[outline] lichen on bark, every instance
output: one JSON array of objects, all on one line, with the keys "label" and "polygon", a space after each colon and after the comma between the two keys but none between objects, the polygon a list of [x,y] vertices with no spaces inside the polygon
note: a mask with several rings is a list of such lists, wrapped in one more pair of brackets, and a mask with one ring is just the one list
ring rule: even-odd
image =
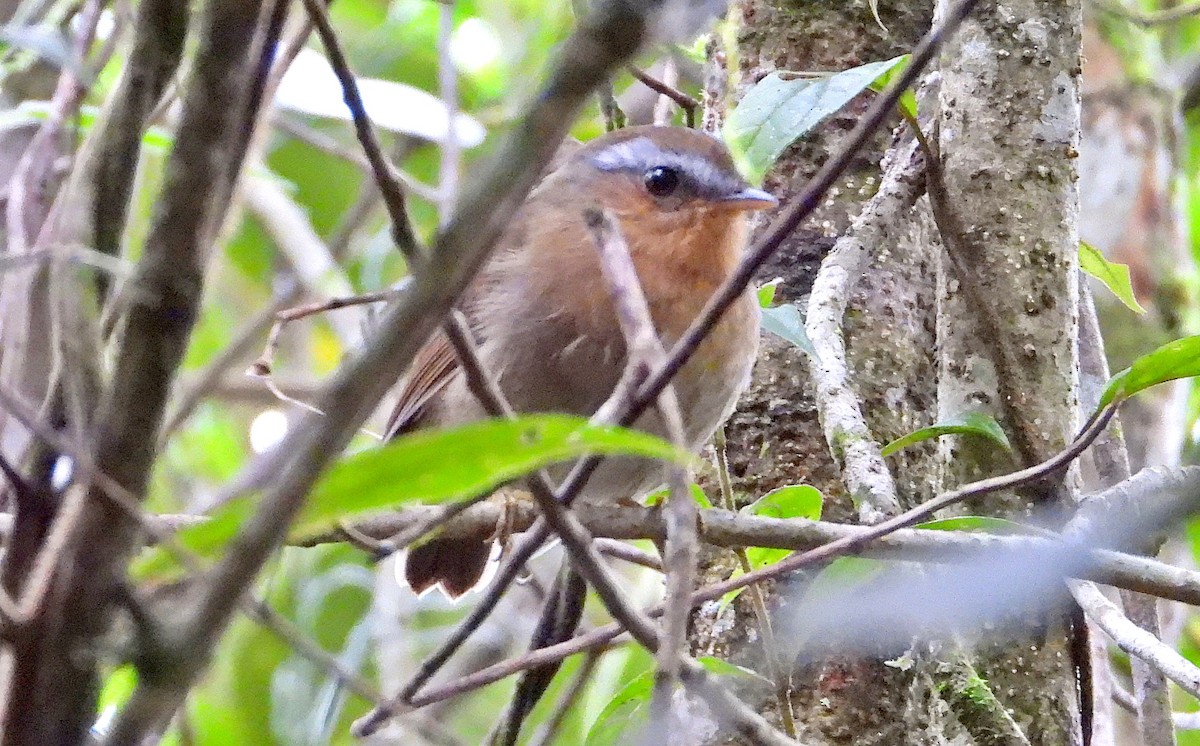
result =
[{"label": "lichen on bark", "polygon": [[[970,238],[987,246],[977,265],[994,331],[981,334],[948,261],[924,199],[892,230],[857,284],[843,323],[848,361],[871,433],[881,443],[971,407],[987,404],[1019,445],[1016,457],[985,451],[959,436],[917,446],[887,460],[904,508],[929,499],[939,490],[1052,453],[1072,436],[1076,417],[1075,331],[1077,180],[1073,158],[1078,136],[1079,8],[1069,4],[1028,1],[1018,3],[985,2],[941,56],[940,139],[945,174],[956,209],[970,218]],[[1074,742],[1078,707],[1065,631],[1054,614],[1019,616],[1024,636],[969,641],[915,638],[910,650],[851,654],[809,649],[792,674],[792,702],[800,741],[806,744],[1061,744]],[[752,384],[728,426],[729,454],[736,487],[746,501],[784,484],[811,483],[826,493],[825,519],[851,521],[857,517],[816,416],[813,387],[800,351],[767,339]],[[740,5],[738,37],[742,90],[770,70],[838,70],[904,53],[930,27],[932,4],[879,3],[888,34],[878,28],[866,3],[804,3],[750,0]],[[783,276],[781,291],[802,307],[816,268],[808,258],[842,234],[879,182],[880,158],[892,139],[883,132],[809,222],[787,245],[761,279]],[[692,646],[758,669],[762,657],[750,608],[740,598],[726,608],[708,606],[697,615]],[[862,107],[861,100],[785,152],[766,184],[785,200],[836,150]],[[773,602],[780,617],[812,576],[803,574],[775,583]],[[729,573],[728,553],[712,552],[708,568],[710,578]],[[971,507],[996,513],[1029,501],[1012,497]],[[769,715],[776,708],[770,696],[754,695]],[[996,358],[998,344],[1015,358]]]}]

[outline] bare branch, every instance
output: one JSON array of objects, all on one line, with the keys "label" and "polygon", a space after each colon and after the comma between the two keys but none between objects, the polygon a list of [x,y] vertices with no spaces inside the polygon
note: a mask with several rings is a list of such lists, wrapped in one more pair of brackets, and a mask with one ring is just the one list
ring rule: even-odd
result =
[{"label": "bare branch", "polygon": [[655,78],[639,68],[630,65],[627,69],[636,80],[652,90],[671,100],[684,111],[687,128],[696,128],[696,112],[700,107],[699,101],[675,87]]},{"label": "bare branch", "polygon": [[[648,16],[658,5],[615,2],[603,4],[560,49],[559,61],[544,90],[502,147],[490,173],[476,181],[460,212],[443,233],[430,259],[383,323],[375,342],[338,374],[317,403],[326,417],[307,416],[272,455],[251,464],[250,471],[273,476],[255,512],[198,595],[195,612],[183,620],[182,660],[175,661],[174,681],[143,681],[134,698],[152,702],[163,716],[175,706],[237,604],[238,598],[283,539],[310,486],[327,463],[338,454],[391,384],[389,373],[404,370],[482,264],[490,248],[557,147],[579,107],[596,84],[633,56],[646,34]],[[308,6],[319,26],[323,8],[311,1]]]},{"label": "bare branch", "polygon": [[852,385],[845,347],[843,321],[853,287],[878,247],[886,244],[885,236],[911,209],[923,192],[923,160],[916,142],[909,144],[884,174],[880,187],[822,263],[813,285],[805,329],[815,352],[809,358],[809,370],[815,384],[815,398],[826,439],[836,460],[840,462],[842,476],[850,493],[858,498],[860,521],[873,524],[901,509],[895,484],[866,421],[861,402]]},{"label": "bare branch", "polygon": [[[243,124],[249,114],[255,56],[265,47],[256,4],[214,2],[208,6],[204,33],[174,149],[168,161],[163,195],[135,275],[136,297],[130,297],[123,332],[116,353],[112,387],[101,400],[97,416],[95,458],[98,469],[135,494],[142,495],[156,451],[157,434],[175,371],[181,360],[199,305],[208,244],[213,229],[224,213],[242,152]],[[77,496],[86,508],[67,546],[56,557],[53,597],[59,604],[42,614],[39,644],[17,654],[7,712],[31,714],[8,723],[16,740],[23,729],[51,742],[72,743],[83,737],[94,715],[98,650],[90,642],[106,628],[111,618],[113,596],[138,530],[136,522],[105,499],[97,485],[86,491],[79,485],[68,492],[68,504]]]},{"label": "bare branch", "polygon": [[1124,651],[1145,661],[1156,670],[1161,672],[1194,697],[1200,698],[1200,669],[1153,635],[1128,619],[1116,605],[1106,599],[1094,584],[1078,581],[1068,581],[1073,594],[1090,618]]},{"label": "bare branch", "polygon": [[[666,510],[667,538],[664,565],[667,574],[666,609],[659,635],[658,663],[651,712],[651,729],[663,738],[669,720],[670,708],[687,649],[687,631],[690,607],[687,603],[696,581],[696,565],[699,553],[696,534],[697,508],[690,494],[688,477],[681,467],[668,467],[669,494]],[[648,370],[665,362],[665,352],[660,341],[627,244],[613,216],[606,211],[584,210],[584,219],[599,254],[601,268],[625,343],[629,367],[641,366]],[[682,415],[674,388],[669,384],[658,397],[657,407],[671,441],[679,448],[687,448]]]},{"label": "bare branch", "polygon": [[408,219],[405,196],[391,165],[383,153],[370,121],[353,75],[330,22],[324,3],[320,0],[304,0],[305,6],[325,49],[329,61],[341,84],[346,104],[351,113],[356,133],[381,190],[391,219],[394,241],[409,262],[417,266],[423,263],[422,250]]}]

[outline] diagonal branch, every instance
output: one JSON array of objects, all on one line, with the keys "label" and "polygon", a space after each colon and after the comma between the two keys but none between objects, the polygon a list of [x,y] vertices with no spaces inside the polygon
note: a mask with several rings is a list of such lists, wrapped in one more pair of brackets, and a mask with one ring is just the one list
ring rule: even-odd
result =
[{"label": "diagonal branch", "polygon": [[[206,11],[205,29],[175,146],[168,162],[162,198],[133,279],[139,292],[130,300],[116,353],[112,384],[98,407],[94,453],[97,468],[134,494],[143,495],[156,452],[156,437],[173,380],[199,308],[206,254],[214,225],[219,223],[229,202],[220,196],[231,190],[241,152],[240,141],[257,53],[267,46],[258,30],[259,10],[256,4],[215,0]],[[92,642],[107,629],[128,555],[136,544],[137,523],[106,500],[97,486],[78,485],[68,492],[65,515],[77,501],[81,516],[57,557],[49,598],[56,600],[39,618],[36,637],[14,653],[14,669],[8,694],[5,743],[76,743],[85,736],[95,712],[99,652]],[[213,101],[229,102],[224,106],[212,106]]]},{"label": "diagonal branch", "polygon": [[[667,576],[665,606],[669,611],[664,616],[659,637],[658,661],[651,711],[651,730],[665,738],[672,700],[687,650],[687,631],[690,607],[687,602],[695,584],[699,551],[696,533],[697,507],[690,494],[686,472],[678,466],[669,466],[667,474],[670,492],[666,506],[667,538],[663,561]],[[625,343],[629,366],[649,369],[664,363],[665,351],[655,329],[651,314],[626,242],[612,213],[589,208],[584,211],[585,222],[598,251],[602,270]],[[670,440],[678,447],[687,449],[682,415],[675,389],[669,384],[658,397],[657,407]]]},{"label": "diagonal branch", "polygon": [[914,142],[901,152],[883,176],[879,189],[823,262],[814,281],[805,327],[815,353],[809,356],[809,369],[815,384],[815,398],[827,443],[838,461],[849,492],[860,501],[860,520],[872,524],[887,515],[895,514],[901,508],[895,485],[867,423],[860,401],[852,386],[845,345],[843,322],[852,289],[877,247],[885,245],[885,236],[895,223],[909,211],[923,192],[923,164],[918,145]]},{"label": "diagonal branch", "polygon": [[[271,554],[282,544],[289,526],[319,473],[344,447],[393,382],[389,373],[405,369],[486,259],[488,251],[552,155],[583,102],[595,86],[634,55],[649,31],[649,14],[657,9],[658,3],[632,4],[613,1],[600,6],[565,43],[545,89],[505,142],[490,172],[475,181],[462,209],[440,237],[437,248],[384,321],[375,342],[331,381],[317,405],[327,416],[308,415],[273,453],[251,465],[252,471],[273,474],[254,515],[248,520],[197,596],[194,610],[181,620],[170,682],[161,677],[142,679],[130,705],[148,706],[159,717],[166,718],[178,705],[245,591]],[[227,23],[224,32],[243,27],[243,23]]]}]

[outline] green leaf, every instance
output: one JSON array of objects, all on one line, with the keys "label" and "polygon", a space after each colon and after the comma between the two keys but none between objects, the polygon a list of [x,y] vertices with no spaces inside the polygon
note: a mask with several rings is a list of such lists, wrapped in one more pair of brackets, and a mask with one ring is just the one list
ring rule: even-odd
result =
[{"label": "green leaf", "polygon": [[[747,559],[750,563],[752,570],[757,570],[777,563],[792,553],[792,550],[786,549],[767,547],[748,547],[746,550]],[[736,593],[736,591],[731,591],[731,593]]]},{"label": "green leaf", "polygon": [[812,520],[819,520],[822,512],[823,496],[818,489],[810,485],[790,485],[773,490],[741,510],[745,514],[784,519],[801,518]]},{"label": "green leaf", "polygon": [[885,445],[881,451],[881,455],[886,457],[905,447],[923,441],[949,434],[963,434],[980,436],[988,439],[1010,452],[1011,446],[1003,430],[993,417],[983,412],[971,412],[930,426],[901,437]]},{"label": "green leaf", "polygon": [[782,282],[782,278],[778,278],[760,286],[756,292],[759,305],[761,309],[770,308],[773,304],[778,286]]},{"label": "green leaf", "polygon": [[705,509],[711,509],[714,507],[701,486],[693,482],[690,486],[691,493],[700,508]]},{"label": "green leaf", "polygon": [[1136,299],[1132,286],[1130,272],[1127,265],[1108,261],[1099,250],[1082,240],[1079,245],[1079,259],[1080,269],[1103,283],[1121,302],[1136,313],[1143,314],[1145,310]]},{"label": "green leaf", "polygon": [[336,464],[317,484],[292,532],[297,536],[319,531],[348,516],[392,508],[411,502],[434,503],[472,497],[494,489],[511,480],[554,463],[591,455],[623,455],[686,462],[692,457],[654,436],[630,429],[589,424],[585,418],[556,414],[522,416],[514,420],[487,420],[448,430],[413,433],[398,439],[384,447],[360,452]]},{"label": "green leaf", "polygon": [[[713,508],[712,503],[699,485],[694,482],[690,484],[690,491],[692,496],[700,508],[707,509]],[[670,492],[669,488],[664,487],[649,494],[645,499],[644,504],[649,507],[656,506],[666,499]]]},{"label": "green leaf", "polygon": [[[739,511],[744,514],[784,519],[799,518],[814,520],[820,520],[823,502],[823,494],[817,489],[809,485],[791,485],[773,490]],[[765,547],[749,547],[744,551],[753,571],[776,563],[793,552],[788,549]],[[726,594],[721,600],[721,609],[739,595],[745,589],[737,589]],[[739,568],[730,577],[737,577],[743,574]]]},{"label": "green leaf", "polygon": [[109,708],[118,708],[123,706],[135,689],[138,680],[137,669],[132,664],[126,664],[117,668],[105,678],[97,702],[97,710],[102,713]]},{"label": "green leaf", "polygon": [[714,674],[731,676],[739,678],[754,678],[771,684],[769,679],[763,676],[754,670],[733,664],[726,660],[710,656],[702,656],[695,659],[706,671]]},{"label": "green leaf", "polygon": [[[398,438],[387,445],[357,453],[336,463],[316,484],[291,532],[293,536],[305,536],[325,530],[340,520],[413,502],[436,503],[482,495],[513,479],[546,466],[590,454],[616,454],[685,462],[692,457],[658,438],[635,430],[589,424],[586,419],[567,415],[541,414],[510,420],[486,420],[451,429],[415,433]],[[181,531],[177,538],[198,554],[211,556],[231,538],[252,509],[248,499],[232,503],[207,522]],[[138,565],[139,572],[151,574],[174,565],[161,549],[154,549]]]},{"label": "green leaf", "polygon": [[806,134],[853,99],[881,75],[904,61],[903,56],[891,60],[876,62],[818,78],[785,78],[778,72],[771,73],[752,87],[730,116],[724,129],[724,137],[752,180],[758,181],[792,142]]},{"label": "green leaf", "polygon": [[997,517],[968,515],[935,520],[917,524],[916,528],[935,530],[979,532],[1000,535],[1029,534],[1029,529],[1016,522]]},{"label": "green leaf", "polygon": [[623,736],[631,734],[645,722],[654,684],[654,671],[646,671],[633,679],[614,695],[604,707],[590,729],[585,742],[585,746],[615,746],[623,742]]},{"label": "green leaf", "polygon": [[1149,387],[1172,380],[1200,376],[1200,336],[1191,336],[1167,344],[1148,354],[1138,358],[1126,369],[1115,375],[1109,382],[1100,400],[1099,406],[1103,407],[1116,400],[1123,400]]},{"label": "green leaf", "polygon": [[[903,73],[909,62],[911,55],[904,55],[900,58],[903,64],[898,64],[882,74],[871,84],[870,88],[880,94],[891,85],[892,81]],[[911,88],[905,90],[898,101],[898,106],[908,115],[915,119],[918,115],[918,107],[914,92]]]},{"label": "green leaf", "polygon": [[795,345],[810,355],[816,355],[815,349],[807,336],[800,310],[793,304],[784,304],[779,306],[761,309],[761,324],[762,328]]}]

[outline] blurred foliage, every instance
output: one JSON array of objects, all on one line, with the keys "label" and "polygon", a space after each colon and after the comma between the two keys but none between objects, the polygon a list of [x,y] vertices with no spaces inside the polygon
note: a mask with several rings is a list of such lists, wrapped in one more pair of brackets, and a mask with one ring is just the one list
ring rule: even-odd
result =
[{"label": "blurred foliage", "polygon": [[[240,617],[221,641],[206,677],[188,700],[187,715],[167,735],[171,744],[352,744],[348,725],[368,707],[292,651],[285,641]],[[363,169],[339,153],[359,153],[347,122],[280,110],[251,167],[253,176],[280,182],[322,240],[339,239],[337,280],[357,293],[389,288],[404,275],[404,264],[391,244],[385,214]],[[456,66],[460,109],[488,129],[484,143],[463,153],[463,173],[486,160],[541,81],[544,69],[574,21],[570,0],[456,0],[450,49]],[[259,590],[271,605],[358,673],[377,681],[375,645],[387,620],[371,612],[374,566],[364,554],[345,545],[283,551]],[[216,491],[242,469],[254,451],[251,426],[266,410],[297,414],[296,408],[242,382],[234,369],[222,396],[201,403],[167,442],[152,483],[150,508],[167,512],[209,507]],[[263,221],[245,206],[223,226],[204,305],[182,372],[183,385],[194,380],[242,334],[246,324],[292,281],[296,273]],[[431,0],[335,0],[331,15],[356,74],[408,85],[438,95],[440,4]],[[1102,0],[1088,9],[1102,36],[1119,52],[1124,85],[1145,88],[1176,102],[1200,61],[1200,17],[1145,27],[1109,10],[1121,0]],[[6,114],[1,126],[40,116],[36,103],[49,95],[54,62],[71,65],[54,22],[33,34],[0,36],[5,100],[29,104]],[[274,367],[286,390],[303,398],[352,351],[356,340],[331,319],[318,316],[288,326]],[[628,644],[607,652],[596,665],[589,684],[565,713],[557,743],[580,743],[653,661],[646,651]],[[1179,156],[1171,186],[1190,233],[1192,257],[1200,262],[1200,107],[1187,110],[1175,133]],[[146,137],[126,240],[129,256],[137,256],[153,212],[171,131],[156,128]],[[469,695],[438,715],[443,727],[467,743],[481,743],[511,689],[510,681]],[[465,612],[464,606],[429,602],[404,619],[409,670]],[[380,129],[383,145],[406,175],[431,188],[438,183],[441,153],[438,144]],[[85,113],[74,124],[78,139],[86,136],[119,77],[128,49],[121,43],[87,95]],[[1183,288],[1169,299],[1186,332],[1200,330],[1199,280],[1193,267],[1180,267],[1169,288]],[[584,658],[568,659],[525,729],[533,735],[553,716]],[[427,241],[435,235],[444,207],[412,195],[409,206],[418,236]],[[1200,664],[1200,623],[1193,618],[1184,628],[1180,651]],[[593,104],[575,126],[574,136],[586,140],[604,131],[603,122]],[[114,671],[102,707],[109,707],[128,691],[128,668]],[[835,566],[852,580],[827,570],[827,583],[853,582],[868,563],[847,558]],[[803,330],[783,306],[775,313],[777,332],[795,339]],[[805,501],[789,514],[819,516],[820,496],[791,492]],[[613,83],[623,106],[638,92],[629,75],[621,74]],[[1154,12],[1169,6],[1156,0],[1124,0],[1125,11]],[[1190,526],[1186,538],[1194,557],[1200,562],[1200,526]],[[631,587],[658,590],[652,574],[631,574]],[[1187,409],[1189,430],[1200,412],[1200,395],[1193,391]],[[51,3],[50,22],[66,17],[70,2]],[[681,67],[695,64],[698,46],[675,56]],[[1200,733],[1181,732],[1182,746],[1200,746]],[[372,322],[372,314],[338,311],[362,325]],[[693,69],[680,86],[698,96]],[[365,434],[355,441],[355,450],[376,444]],[[1189,438],[1189,456],[1200,453],[1194,436]],[[659,58],[650,54],[640,65],[651,69]],[[764,133],[767,120],[760,118],[750,128]],[[772,141],[762,148],[768,155],[783,146]],[[853,83],[865,87],[878,75],[873,74]],[[1196,706],[1180,697],[1181,710]],[[592,622],[604,618],[593,607]],[[324,52],[314,39],[307,47]]]},{"label": "blurred foliage", "polygon": [[[1200,261],[1200,54],[1200,14],[1163,23],[1141,22],[1175,6],[1158,0],[1096,0],[1088,10],[1100,37],[1116,51],[1120,67],[1118,79],[1105,81],[1119,91],[1143,91],[1149,99],[1162,103],[1159,125],[1166,131],[1171,160],[1167,173],[1168,197],[1187,240],[1190,262],[1176,262],[1167,247],[1153,247],[1157,252],[1158,288],[1151,296],[1138,299],[1160,305],[1158,310],[1176,329],[1170,338],[1200,331],[1200,278],[1195,267]],[[1186,412],[1181,412],[1187,428],[1183,457],[1186,462],[1200,461],[1197,422],[1200,418],[1200,397],[1194,380],[1187,382]],[[1180,651],[1194,663],[1200,663],[1200,637],[1196,635],[1198,620],[1192,610],[1178,609],[1189,617],[1176,641]],[[1200,522],[1193,521],[1186,531],[1186,545],[1190,548],[1192,562],[1200,561]],[[1200,746],[1200,731],[1181,730],[1177,733],[1179,746]],[[1177,710],[1194,711],[1197,703],[1172,685]],[[1142,353],[1166,341],[1142,330]],[[1143,326],[1128,321],[1123,326],[1135,336]],[[1196,359],[1174,361],[1183,369],[1196,364]],[[1182,101],[1182,116],[1178,117],[1172,109]],[[1130,689],[1127,677],[1120,684]],[[1129,361],[1123,360],[1115,367],[1123,367]],[[1119,328],[1112,333],[1124,336]],[[1119,669],[1128,672],[1128,663]]]},{"label": "blurred foliage", "polygon": [[[211,667],[164,741],[170,744],[351,744],[350,723],[369,708],[273,633],[240,616],[220,642]],[[316,236],[330,243],[336,268],[300,284],[366,293],[390,287],[403,277],[406,266],[392,244],[385,212],[368,175],[354,159],[360,148],[347,121],[278,108],[273,123],[249,159],[248,178],[272,180],[296,204]],[[542,81],[543,72],[575,21],[571,0],[455,0],[449,54],[457,70],[458,107],[488,130],[482,144],[462,150],[462,174],[486,160]],[[199,403],[167,441],[150,489],[149,507],[159,513],[209,509],[216,495],[260,450],[282,436],[278,429],[258,444],[253,434],[267,413],[283,413],[293,422],[301,411],[241,377],[242,368],[259,351],[256,347],[226,374],[221,392]],[[368,680],[378,681],[379,612],[371,613],[375,568],[365,553],[346,546],[326,546],[288,550],[278,557],[258,590],[271,606]],[[186,389],[250,329],[249,322],[302,275],[268,223],[246,202],[221,228],[202,311],[184,362],[180,387]],[[439,33],[443,6],[430,0],[336,0],[330,15],[357,76],[405,84],[439,97]],[[0,127],[44,119],[57,65],[74,65],[58,22],[72,12],[69,2],[50,3],[44,24],[0,37],[0,67],[4,98],[20,105],[4,112]],[[307,318],[286,327],[274,364],[275,376],[285,390],[303,400],[350,354],[374,318],[374,309]],[[581,742],[608,699],[653,660],[643,649],[621,645],[600,659],[586,688],[559,726],[563,743]],[[145,136],[125,242],[127,257],[136,258],[146,237],[174,135],[168,120],[161,120]],[[459,699],[441,728],[468,743],[482,742],[512,688],[509,681]],[[465,613],[464,606],[433,602],[413,606],[411,595],[401,602],[415,608],[404,622],[411,658],[401,663],[409,672]],[[378,127],[381,144],[404,174],[436,192],[442,156],[439,143]],[[120,76],[128,51],[128,29],[108,63],[98,74],[73,129],[79,142],[91,132]],[[447,208],[410,191],[409,208],[419,238],[431,242]],[[568,660],[528,725],[532,734],[550,717],[582,661],[578,655]],[[132,688],[132,668],[113,670],[101,700],[101,726]],[[604,131],[594,103],[575,126],[574,135],[586,140]],[[432,121],[445,114],[432,108],[397,113]],[[101,37],[111,34],[117,18],[110,9],[101,21]],[[381,494],[356,493],[357,500],[385,504],[390,498]],[[350,450],[373,449],[376,439],[362,434]],[[400,743],[418,742],[420,729],[407,726]],[[614,81],[618,94],[635,84],[627,74]],[[250,509],[250,501],[231,510],[234,523]],[[311,37],[305,47],[323,56],[321,44]],[[522,629],[511,640],[519,648],[528,632]],[[680,85],[698,95],[693,76]],[[265,342],[265,330],[257,331],[255,346]],[[594,622],[602,622],[601,611],[589,610]],[[370,427],[383,427],[378,414]]]}]

